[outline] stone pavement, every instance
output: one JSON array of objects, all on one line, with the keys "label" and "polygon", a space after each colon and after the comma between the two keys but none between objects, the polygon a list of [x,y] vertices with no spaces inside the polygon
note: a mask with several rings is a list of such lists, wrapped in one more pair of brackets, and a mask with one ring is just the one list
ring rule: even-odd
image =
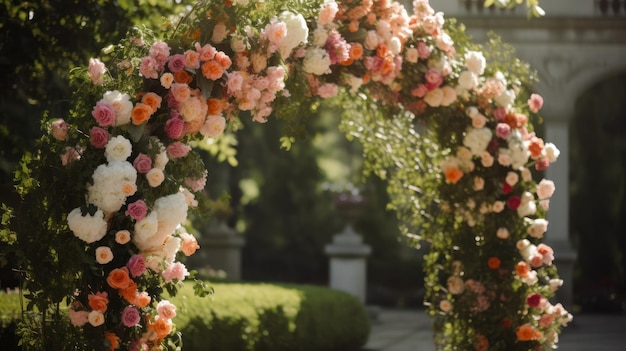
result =
[{"label": "stone pavement", "polygon": [[[376,311],[377,315],[372,322],[370,338],[362,351],[434,351],[430,321],[423,310],[403,310],[381,309]],[[573,322],[568,325],[561,334],[558,346],[558,351],[626,351],[626,315],[579,314],[574,316]]]}]

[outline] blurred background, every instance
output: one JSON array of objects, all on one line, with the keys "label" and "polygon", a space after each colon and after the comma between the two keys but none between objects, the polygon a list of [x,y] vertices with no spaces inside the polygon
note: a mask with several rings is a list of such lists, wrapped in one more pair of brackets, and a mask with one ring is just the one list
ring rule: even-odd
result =
[{"label": "blurred background", "polygon": [[[457,17],[479,41],[486,38],[486,32],[493,30],[517,48],[521,57],[540,73],[537,89],[546,99],[544,123],[537,128],[547,141],[554,141],[562,152],[558,170],[547,176],[556,182],[560,197],[553,203],[555,214],[550,220],[556,242],[556,253],[563,252],[571,268],[571,291],[575,312],[624,313],[626,305],[626,90],[626,1],[552,1],[544,7],[547,17],[528,21],[522,8],[511,10],[489,10],[481,7],[484,2],[448,0],[432,3],[449,17]],[[286,125],[275,119],[260,127],[243,116],[241,129],[236,132],[237,167],[216,160],[208,151],[204,153],[209,175],[207,193],[215,200],[228,193],[228,207],[220,217],[192,219],[200,239],[214,221],[222,221],[246,242],[241,249],[241,280],[287,282],[329,285],[329,258],[323,250],[346,225],[335,208],[334,199],[339,192],[358,193],[366,199],[354,227],[372,251],[367,258],[367,304],[393,307],[422,306],[422,251],[409,247],[399,233],[394,214],[386,210],[387,196],[383,180],[362,177],[360,144],[348,142],[338,128],[338,112],[322,107],[304,119],[306,130],[289,151],[282,149],[279,139]],[[38,124],[42,116],[64,117],[70,107],[67,103],[72,92],[67,82],[67,72],[73,67],[87,64],[89,57],[98,57],[101,49],[119,40],[132,24],[158,28],[164,17],[181,11],[192,0],[59,0],[26,2],[13,0],[0,0],[0,188],[0,202],[15,206],[19,199],[13,190],[13,175],[22,154],[32,149],[35,140],[42,132]],[[0,289],[12,288],[17,284],[8,257],[9,265],[3,268],[0,277]],[[206,273],[218,278],[221,267],[210,267]]]}]

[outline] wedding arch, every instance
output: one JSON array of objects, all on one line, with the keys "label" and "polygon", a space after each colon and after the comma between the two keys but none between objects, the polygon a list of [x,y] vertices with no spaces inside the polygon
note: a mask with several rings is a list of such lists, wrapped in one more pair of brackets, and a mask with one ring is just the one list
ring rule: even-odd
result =
[{"label": "wedding arch", "polygon": [[[322,100],[341,109],[341,127],[348,138],[361,140],[367,170],[387,180],[391,209],[396,211],[404,234],[418,242],[428,242],[430,250],[426,257],[426,302],[435,326],[435,343],[439,349],[513,350],[550,349],[556,345],[560,330],[572,317],[561,305],[548,301],[562,283],[553,264],[554,251],[541,241],[548,225],[545,216],[555,184],[539,173],[558,159],[559,150],[536,135],[532,125],[544,100],[531,92],[533,72],[495,37],[484,47],[471,42],[464,34],[463,26],[446,19],[425,0],[414,0],[412,15],[401,4],[387,0],[297,1],[208,0],[199,2],[161,34],[135,27],[118,45],[108,48],[102,57],[71,73],[76,88],[69,117],[45,119],[43,126],[50,132],[39,140],[37,152],[25,156],[16,178],[26,206],[13,221],[19,223],[16,233],[3,227],[3,238],[20,252],[26,265],[29,309],[41,312],[24,326],[21,335],[45,350],[48,335],[65,338],[69,349],[160,349],[176,338],[173,319],[177,307],[161,297],[165,289],[172,295],[189,274],[176,255],[191,255],[199,248],[196,240],[183,226],[189,211],[203,209],[203,188],[210,178],[195,147],[218,138],[245,115],[260,123],[279,117],[294,123]],[[44,326],[44,337],[37,343],[37,335],[28,332],[28,323]],[[205,294],[207,289],[199,281],[195,292]],[[69,306],[67,315],[58,308],[64,300]],[[287,147],[293,139],[287,135],[282,140]],[[535,0],[530,2],[532,10],[539,11]],[[15,212],[5,207],[7,219]]]}]

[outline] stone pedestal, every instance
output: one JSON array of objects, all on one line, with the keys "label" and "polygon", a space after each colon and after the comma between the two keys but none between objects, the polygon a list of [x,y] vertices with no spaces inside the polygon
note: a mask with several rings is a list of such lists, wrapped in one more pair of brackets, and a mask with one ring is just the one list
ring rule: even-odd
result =
[{"label": "stone pedestal", "polygon": [[195,265],[199,268],[203,268],[210,266],[212,269],[225,271],[227,280],[237,281],[241,279],[241,249],[245,243],[244,238],[232,228],[228,227],[224,221],[219,220],[208,225],[198,240],[200,248],[193,256]]},{"label": "stone pedestal", "polygon": [[346,292],[356,297],[363,303],[365,302],[366,290],[366,258],[371,252],[371,248],[367,245],[362,243],[362,237],[354,231],[351,225],[348,225],[343,232],[334,236],[331,244],[326,245],[325,252],[330,258],[330,287],[339,290]]}]

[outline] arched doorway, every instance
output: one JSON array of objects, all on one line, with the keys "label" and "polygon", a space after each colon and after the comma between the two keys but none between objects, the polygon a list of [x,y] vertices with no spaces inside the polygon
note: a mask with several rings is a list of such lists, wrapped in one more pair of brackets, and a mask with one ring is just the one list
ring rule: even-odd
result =
[{"label": "arched doorway", "polygon": [[614,75],[595,84],[585,91],[577,100],[575,106],[576,113],[570,127],[571,134],[570,187],[571,200],[570,219],[571,236],[578,255],[578,260],[575,268],[574,291],[576,302],[585,312],[618,312],[625,308],[626,275],[625,271],[626,263],[626,237],[622,234],[626,224],[626,71],[618,75]]}]

